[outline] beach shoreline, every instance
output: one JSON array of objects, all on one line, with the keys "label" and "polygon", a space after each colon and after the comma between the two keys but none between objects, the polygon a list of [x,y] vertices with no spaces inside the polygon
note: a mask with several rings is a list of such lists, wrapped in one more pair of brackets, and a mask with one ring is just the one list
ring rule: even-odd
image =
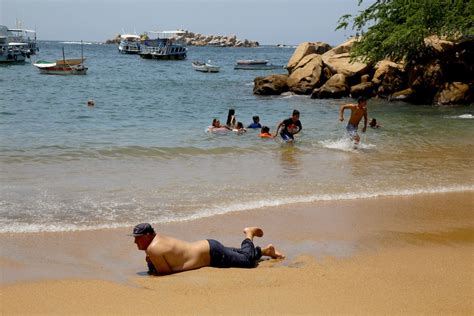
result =
[{"label": "beach shoreline", "polygon": [[288,256],[284,261],[266,260],[256,269],[220,269],[206,268],[164,277],[151,277],[147,275],[143,252],[137,251],[127,228],[76,232],[3,234],[0,243],[1,251],[3,314],[32,313],[127,313],[138,309],[145,314],[162,313],[195,313],[226,314],[261,313],[265,314],[326,312],[331,313],[443,313],[468,314],[473,312],[473,282],[474,217],[472,211],[473,191],[341,201],[324,201],[237,212],[192,221],[154,224],[158,232],[186,240],[214,238],[230,246],[237,246],[243,237],[241,229],[246,226],[261,226],[266,234],[257,244],[273,243]]}]

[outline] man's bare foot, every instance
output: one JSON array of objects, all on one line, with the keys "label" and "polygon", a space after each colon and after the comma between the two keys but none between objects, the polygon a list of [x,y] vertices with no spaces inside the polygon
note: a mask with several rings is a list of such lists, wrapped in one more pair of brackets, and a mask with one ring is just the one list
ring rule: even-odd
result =
[{"label": "man's bare foot", "polygon": [[253,240],[254,236],[258,237],[262,237],[263,235],[263,231],[261,228],[257,227],[247,227],[243,229],[244,235],[245,233],[246,238]]},{"label": "man's bare foot", "polygon": [[262,255],[264,256],[268,256],[274,259],[284,259],[285,257],[285,255],[277,251],[273,245],[271,244],[270,244],[260,250],[262,250]]}]

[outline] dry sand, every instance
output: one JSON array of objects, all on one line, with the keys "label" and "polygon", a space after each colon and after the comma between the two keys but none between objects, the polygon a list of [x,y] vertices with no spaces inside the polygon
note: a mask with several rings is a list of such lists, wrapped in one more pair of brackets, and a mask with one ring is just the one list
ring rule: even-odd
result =
[{"label": "dry sand", "polygon": [[0,263],[2,272],[1,301],[1,314],[139,314],[319,314],[324,313],[365,314],[441,314],[472,315],[474,311],[474,233],[473,193],[454,193],[303,204],[287,207],[253,210],[187,222],[158,225],[160,232],[189,240],[212,237],[232,246],[238,245],[242,237],[240,230],[243,226],[258,225],[264,227],[265,235],[259,244],[272,242],[289,256],[285,261],[264,260],[256,269],[222,269],[206,268],[163,277],[145,276],[144,252],[137,252],[125,229],[64,233],[20,234],[2,235]]}]

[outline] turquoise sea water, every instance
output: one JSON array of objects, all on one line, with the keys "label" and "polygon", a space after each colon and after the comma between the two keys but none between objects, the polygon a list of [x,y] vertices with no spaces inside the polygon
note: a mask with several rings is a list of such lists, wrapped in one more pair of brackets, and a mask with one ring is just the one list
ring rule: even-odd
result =
[{"label": "turquoise sea water", "polygon": [[[305,96],[286,95],[265,97],[252,95],[253,78],[270,72],[233,70],[236,59],[267,59],[276,64],[286,64],[294,49],[270,47],[237,48],[190,47],[187,61],[144,60],[135,55],[120,55],[115,45],[84,44],[84,53],[89,71],[86,76],[42,76],[32,64],[0,66],[0,232],[56,231],[128,226],[143,221],[156,222],[184,220],[253,208],[310,201],[362,198],[383,195],[407,195],[428,192],[473,190],[473,107],[438,108],[377,100],[369,100],[369,117],[376,117],[383,127],[362,135],[362,144],[356,151],[345,137],[344,124],[338,121],[338,106],[354,100],[313,100]],[[249,124],[253,115],[259,115],[262,123],[274,130],[277,123],[290,116],[293,109],[300,110],[303,130],[295,145],[282,144],[279,140],[260,140],[257,131],[250,130],[245,135],[213,135],[204,131],[215,116],[224,122],[229,108],[235,108],[238,121]],[[80,45],[70,43],[40,42],[40,52],[33,60],[53,60],[61,58],[61,47],[65,46],[66,58],[80,57]],[[221,73],[207,74],[193,71],[191,61],[208,59],[221,66]],[[96,107],[86,107],[87,99],[94,99]]]}]

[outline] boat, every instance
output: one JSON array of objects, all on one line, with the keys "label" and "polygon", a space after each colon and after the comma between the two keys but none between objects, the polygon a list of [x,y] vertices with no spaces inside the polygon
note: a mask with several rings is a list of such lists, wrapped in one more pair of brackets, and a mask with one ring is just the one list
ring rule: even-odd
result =
[{"label": "boat", "polygon": [[207,63],[206,63],[199,61],[193,61],[192,64],[193,68],[197,71],[203,72],[216,73],[220,71],[220,67],[216,65],[211,64],[211,62],[209,59]]},{"label": "boat", "polygon": [[[182,60],[187,57],[187,48],[185,44],[175,38],[184,34],[184,31],[164,31],[158,32],[150,31],[145,33],[145,34],[148,39],[144,40],[141,46],[141,50],[139,54],[141,58],[148,59],[157,59]],[[151,37],[156,37],[152,39]]]},{"label": "boat", "polygon": [[118,47],[119,52],[125,54],[136,54],[140,53],[141,44],[141,40],[140,36],[136,35],[128,34],[123,34],[121,35],[120,36],[121,40]]},{"label": "boat", "polygon": [[23,51],[28,55],[35,55],[39,50],[36,40],[36,31],[18,28],[13,29],[8,29],[8,41],[11,43],[18,43],[23,46]]},{"label": "boat", "polygon": [[23,43],[10,43],[8,37],[8,27],[0,25],[0,63],[21,63],[25,62],[27,56],[27,52],[23,50]]},{"label": "boat", "polygon": [[235,63],[234,69],[247,70],[263,70],[278,69],[282,69],[285,67],[282,65],[275,65],[271,64],[268,60],[255,60],[251,59],[249,60],[237,60],[236,65]]},{"label": "boat", "polygon": [[57,62],[39,61],[33,64],[34,66],[38,68],[41,74],[62,75],[86,75],[88,68],[84,66],[85,59],[81,51],[81,59],[65,59],[64,48],[62,48],[63,58],[64,59],[58,60],[55,61]]}]

